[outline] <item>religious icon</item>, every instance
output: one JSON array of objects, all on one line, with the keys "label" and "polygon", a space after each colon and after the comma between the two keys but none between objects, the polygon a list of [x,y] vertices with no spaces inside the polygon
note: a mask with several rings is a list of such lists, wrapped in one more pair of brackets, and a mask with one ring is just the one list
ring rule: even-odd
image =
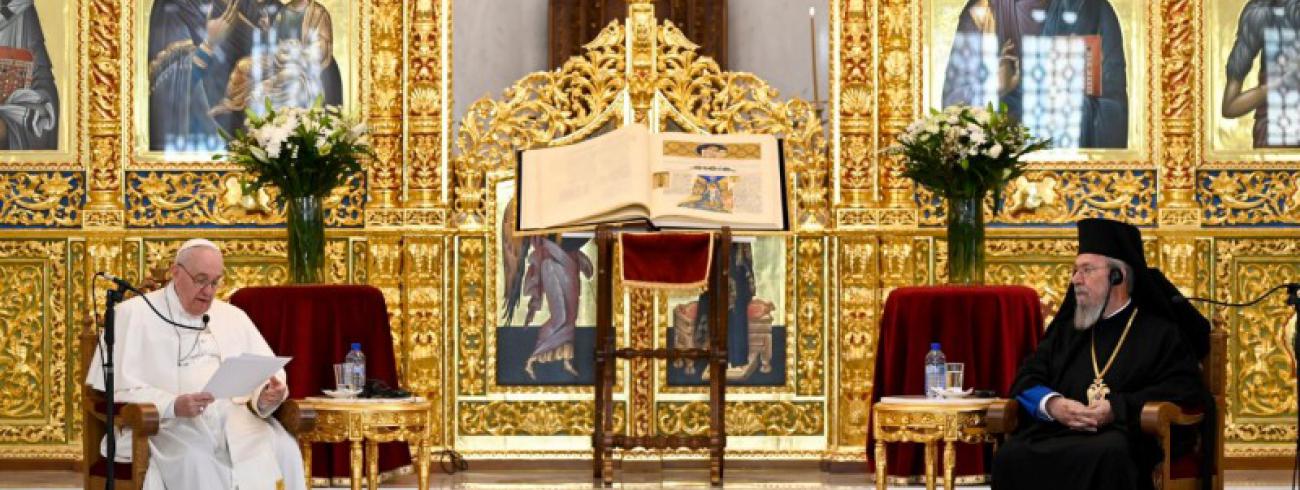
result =
[{"label": "religious icon", "polygon": [[343,99],[343,83],[333,52],[334,26],[332,16],[323,4],[315,0],[157,0],[149,14],[148,49],[149,149],[156,151],[215,151],[225,147],[220,131],[230,133],[243,126],[245,109],[256,111],[268,104],[274,107],[309,107],[318,97],[327,105],[340,105]]},{"label": "religious icon", "polygon": [[0,11],[0,149],[13,150],[57,150],[60,118],[59,95],[37,8],[32,0],[5,2]]},{"label": "religious icon", "polygon": [[[1223,118],[1233,119],[1253,116],[1251,135],[1254,148],[1300,147],[1300,45],[1296,36],[1300,28],[1300,0],[1250,0],[1242,8],[1238,19],[1236,36],[1226,62],[1226,82],[1224,86],[1221,110]],[[1257,59],[1260,63],[1256,82],[1253,87],[1245,88],[1249,74],[1254,68]]]},{"label": "religious icon", "polygon": [[[726,314],[728,324],[726,340],[728,359],[727,382],[741,385],[784,385],[786,331],[778,306],[781,280],[773,262],[781,262],[779,239],[761,238],[752,243],[732,243],[729,296]],[[691,300],[671,300],[671,327],[668,341],[672,347],[680,349],[701,349],[709,347],[711,327],[708,316],[710,294],[706,291]],[[677,359],[669,365],[668,380],[669,385],[701,385],[709,380],[706,361]]]},{"label": "religious icon", "polygon": [[680,203],[678,207],[725,213],[731,213],[734,209],[734,186],[735,176],[709,175],[696,175],[690,195]]},{"label": "religious icon", "polygon": [[1004,103],[1012,115],[1022,121],[1035,136],[1051,138],[1054,148],[1128,148],[1129,116],[1126,61],[1120,21],[1110,0],[968,0],[961,11],[943,79],[942,106],[964,104],[978,106]]},{"label": "religious icon", "polygon": [[[498,384],[571,384],[590,383],[593,376],[590,349],[577,353],[579,315],[583,301],[593,302],[594,298],[583,298],[583,282],[591,279],[595,271],[593,261],[585,249],[592,239],[585,237],[567,237],[559,234],[524,236],[515,236],[515,201],[512,196],[506,206],[499,236],[503,286],[500,299],[500,326],[498,336]],[[516,312],[521,304],[526,305],[523,321],[518,321]],[[589,335],[583,335],[583,344],[589,346]],[[521,366],[517,366],[520,357],[525,357]],[[584,333],[589,334],[592,329],[584,328]]]}]

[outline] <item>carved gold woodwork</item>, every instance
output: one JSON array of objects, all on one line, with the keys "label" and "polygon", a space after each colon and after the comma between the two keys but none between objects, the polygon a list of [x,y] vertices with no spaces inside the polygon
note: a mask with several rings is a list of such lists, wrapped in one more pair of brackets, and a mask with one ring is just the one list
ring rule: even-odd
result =
[{"label": "carved gold woodwork", "polygon": [[954,471],[956,454],[954,443],[958,442],[970,444],[992,442],[994,438],[985,432],[985,419],[988,402],[939,403],[924,403],[918,399],[905,403],[882,401],[874,406],[872,428],[876,444],[874,449],[876,484],[878,490],[886,489],[886,459],[885,442],[901,442],[924,443],[925,450],[926,487],[931,490],[935,489],[937,448],[942,441],[944,448],[943,470],[944,488],[950,490],[954,488]]},{"label": "carved gold woodwork", "polygon": [[325,398],[310,398],[302,404],[316,411],[317,417],[315,427],[309,432],[297,434],[308,475],[312,466],[312,442],[350,442],[351,489],[361,490],[363,468],[372,490],[378,487],[378,443],[400,441],[411,443],[418,479],[418,489],[425,490],[429,489],[430,431],[434,424],[432,420],[432,403],[428,401],[390,401],[384,402],[336,400]]},{"label": "carved gold woodwork", "polygon": [[[774,441],[760,449],[732,450],[728,456],[865,462],[879,314],[890,291],[901,286],[944,282],[946,266],[942,208],[901,177],[900,161],[879,154],[922,109],[925,41],[921,2],[910,0],[830,0],[831,124],[824,129],[805,102],[784,100],[757,76],[722,71],[692,50],[692,42],[639,1],[627,22],[608,25],[559,71],[528,75],[499,96],[472,104],[460,130],[452,134],[451,0],[357,0],[358,107],[374,130],[377,158],[366,163],[366,178],[330,197],[329,280],[375,284],[389,306],[402,384],[434,401],[430,444],[454,447],[459,436],[522,437],[586,434],[579,412],[590,405],[588,387],[501,387],[495,381],[495,221],[496,183],[512,178],[514,149],[571,143],[631,120],[692,131],[774,133],[786,137],[797,232],[786,240],[787,385],[733,390],[750,419],[728,422],[750,436],[799,413],[802,433],[825,436],[823,449],[789,449]],[[137,282],[151,267],[166,266],[179,243],[193,236],[212,237],[228,248],[226,297],[240,286],[284,283],[287,277],[281,215],[260,196],[229,192],[233,169],[209,163],[145,162],[132,153],[139,85],[128,69],[140,53],[140,1],[70,0],[75,3],[76,69],[80,113],[72,115],[75,162],[0,162],[0,292],[0,327],[11,341],[0,344],[0,394],[31,386],[41,397],[0,396],[0,459],[43,458],[70,461],[80,458],[78,412],[66,407],[80,385],[69,368],[80,346],[66,344],[68,324],[103,300],[92,273],[106,270]],[[1241,301],[1300,273],[1294,225],[1300,224],[1300,183],[1293,158],[1278,150],[1245,156],[1211,151],[1206,116],[1220,102],[1209,90],[1210,35],[1221,35],[1205,10],[1219,7],[1193,0],[1162,0],[1143,3],[1149,81],[1143,89],[1149,109],[1141,129],[1152,144],[1141,161],[1040,162],[1007,190],[1004,212],[990,219],[988,283],[1027,285],[1037,290],[1049,319],[1062,300],[1074,247],[1073,220],[1099,215],[1139,223],[1148,239],[1148,256],[1188,294]],[[1231,335],[1228,456],[1292,456],[1296,430],[1285,409],[1296,402],[1286,361],[1293,322],[1277,299],[1228,316]],[[641,435],[689,425],[692,388],[667,387],[662,364],[638,363],[618,366],[618,427]],[[667,317],[655,297],[618,290],[614,320],[641,336]],[[581,457],[583,448],[566,446],[550,450],[473,448],[471,453],[492,458]],[[559,417],[562,429],[548,430],[537,414]],[[668,406],[680,417],[663,425]]]},{"label": "carved gold woodwork", "polygon": [[[573,143],[628,121],[642,122],[659,130],[717,133],[753,132],[779,135],[784,138],[791,206],[798,233],[786,241],[786,271],[787,385],[782,387],[744,387],[735,391],[757,395],[802,396],[813,398],[797,405],[803,412],[824,410],[828,379],[826,333],[828,328],[826,274],[831,252],[829,235],[822,233],[830,224],[829,152],[825,132],[810,103],[784,100],[765,81],[751,74],[721,71],[712,59],[697,55],[696,46],[670,22],[657,20],[649,3],[630,4],[627,22],[610,24],[556,71],[529,74],[512,85],[498,98],[482,98],[471,105],[456,136],[453,159],[454,223],[461,232],[457,258],[459,307],[457,333],[458,413],[480,413],[485,402],[507,414],[527,414],[512,407],[523,406],[552,410],[547,403],[570,403],[578,395],[586,406],[590,387],[496,386],[496,301],[495,268],[499,262],[496,226],[497,184],[514,178],[516,150]],[[618,365],[616,390],[628,412],[615,423],[632,436],[649,436],[665,428],[656,418],[663,404],[660,393],[697,393],[699,388],[667,387],[663,362],[637,360]],[[618,342],[637,348],[653,348],[657,338],[662,342],[664,310],[656,310],[658,294],[643,290],[615,288],[615,322],[627,329]],[[463,415],[458,422],[461,436],[496,434],[479,426],[478,417],[468,424]],[[825,419],[802,419],[800,434],[825,434]],[[783,401],[749,401],[745,406],[780,407]]]}]

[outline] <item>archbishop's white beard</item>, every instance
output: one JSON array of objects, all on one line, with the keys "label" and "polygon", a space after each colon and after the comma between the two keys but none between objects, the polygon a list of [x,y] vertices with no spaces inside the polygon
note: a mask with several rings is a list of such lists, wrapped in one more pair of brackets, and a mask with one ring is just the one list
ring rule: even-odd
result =
[{"label": "archbishop's white beard", "polygon": [[1076,295],[1077,304],[1074,314],[1074,329],[1082,331],[1091,328],[1098,319],[1101,312],[1102,304],[1099,302],[1090,305],[1078,300]]}]

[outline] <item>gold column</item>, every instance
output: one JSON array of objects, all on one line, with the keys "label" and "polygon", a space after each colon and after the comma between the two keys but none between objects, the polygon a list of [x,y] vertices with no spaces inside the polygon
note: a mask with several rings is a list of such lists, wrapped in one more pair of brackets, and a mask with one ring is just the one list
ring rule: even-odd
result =
[{"label": "gold column", "polygon": [[[920,74],[919,63],[919,49],[913,50],[914,30],[919,28],[918,2],[911,0],[881,0],[879,25],[887,27],[878,32],[878,44],[885,55],[884,59],[878,60],[878,75],[881,85],[878,90],[880,148],[893,145],[899,135],[913,119],[919,107],[918,85],[916,81]],[[912,182],[903,177],[903,158],[896,156],[881,156],[881,185],[885,192],[885,207],[898,209],[910,209],[915,207]]]},{"label": "gold column", "polygon": [[878,283],[879,253],[880,246],[877,238],[869,236],[843,237],[837,243],[839,285],[838,295],[839,311],[838,326],[831,336],[835,340],[833,368],[838,374],[830,392],[833,408],[830,448],[830,458],[834,461],[862,461],[865,457],[867,431],[869,427],[875,353],[874,349]]},{"label": "gold column", "polygon": [[1200,18],[1201,2],[1190,0],[1161,0],[1162,12],[1157,17],[1162,26],[1154,31],[1160,33],[1159,83],[1161,88],[1161,153],[1157,161],[1161,162],[1160,186],[1164,191],[1160,201],[1159,222],[1161,226],[1199,226],[1201,215],[1195,201],[1195,163],[1198,159],[1197,151],[1201,146],[1201,125],[1198,117],[1201,100],[1201,65],[1203,61],[1200,31],[1202,24],[1193,20]]},{"label": "gold column", "polygon": [[118,35],[120,29],[130,31],[132,2],[123,2],[116,0],[94,0],[90,6],[90,80],[94,80],[96,96],[90,98],[89,121],[88,198],[83,218],[84,226],[98,228],[117,228],[124,225],[124,217],[122,199],[122,113],[121,94],[130,80],[123,79],[121,67],[127,57],[123,56],[123,36]]},{"label": "gold column", "polygon": [[485,256],[486,239],[482,236],[461,236],[456,240],[455,259],[458,281],[456,293],[458,299],[456,333],[459,355],[456,365],[460,382],[456,387],[456,394],[470,396],[486,394],[487,335],[486,326],[495,319],[486,307],[487,297],[486,275],[488,271]]},{"label": "gold column", "polygon": [[404,327],[407,322],[406,305],[403,300],[402,251],[401,236],[386,233],[371,235],[368,240],[369,249],[367,259],[367,282],[382,292],[390,314],[389,321],[393,337],[399,380],[405,386],[410,386],[408,346],[409,339]]},{"label": "gold column", "polygon": [[[629,397],[631,401],[629,409],[630,435],[634,437],[651,436],[655,434],[654,413],[655,390],[652,382],[654,359],[638,358],[628,361],[631,367],[631,384]],[[655,331],[654,298],[655,294],[650,290],[643,288],[629,289],[630,311],[629,326],[631,333],[631,349],[653,349]]]},{"label": "gold column", "polygon": [[439,235],[409,236],[405,238],[405,250],[402,265],[404,288],[401,301],[406,310],[405,320],[407,367],[406,379],[408,388],[432,400],[443,400],[445,403],[433,403],[430,416],[437,424],[430,425],[424,438],[430,445],[445,446],[451,443],[445,433],[453,424],[443,413],[450,413],[450,395],[444,392],[445,380],[443,366],[454,366],[455,362],[446,362],[451,351],[446,346],[443,292],[448,283],[446,248],[447,238]]},{"label": "gold column", "polygon": [[657,21],[654,14],[654,6],[652,0],[628,0],[627,35],[630,39],[631,49],[627,52],[626,75],[629,94],[632,100],[633,112],[633,120],[649,125],[658,121],[649,121],[649,113],[655,93],[655,84],[657,77],[655,62],[657,39]]},{"label": "gold column", "polygon": [[[406,120],[409,125],[409,138],[405,158],[408,166],[406,206],[414,208],[430,208],[438,206],[443,200],[441,189],[443,176],[441,128],[445,114],[443,110],[452,108],[451,93],[444,93],[440,88],[451,88],[450,80],[443,80],[444,76],[450,77],[450,70],[443,69],[451,64],[451,44],[441,42],[444,34],[440,25],[440,14],[450,16],[451,2],[421,0],[415,2],[411,15],[411,30],[408,48],[408,69],[406,81],[410,98]],[[449,12],[438,12],[445,7]]]},{"label": "gold column", "polygon": [[[874,62],[873,1],[853,0],[838,0],[832,6],[832,22],[840,23],[840,29],[836,31],[840,64],[836,67],[840,89],[833,97],[838,97],[839,105],[841,157],[839,176],[841,205],[848,207],[862,207],[876,200],[873,195],[877,182],[872,165],[877,161],[876,142],[873,137],[874,95],[875,91],[873,67]],[[837,15],[837,9],[844,14]]]},{"label": "gold column", "polygon": [[[395,215],[381,210],[396,207],[402,176],[402,111],[405,95],[402,88],[401,74],[404,67],[402,50],[403,30],[403,0],[374,0],[370,8],[375,18],[370,40],[370,50],[373,54],[370,60],[371,83],[362,89],[368,91],[369,121],[372,132],[371,137],[377,156],[368,163],[368,184],[371,201],[368,205],[367,222],[377,224],[394,224]],[[378,212],[368,212],[373,209]]]},{"label": "gold column", "polygon": [[796,298],[795,311],[797,315],[797,349],[795,361],[799,375],[796,380],[796,393],[801,396],[819,396],[824,394],[825,381],[823,355],[825,350],[823,342],[825,331],[825,293],[823,276],[827,264],[826,257],[827,239],[822,236],[805,236],[793,241],[793,249],[798,256],[796,276]]}]

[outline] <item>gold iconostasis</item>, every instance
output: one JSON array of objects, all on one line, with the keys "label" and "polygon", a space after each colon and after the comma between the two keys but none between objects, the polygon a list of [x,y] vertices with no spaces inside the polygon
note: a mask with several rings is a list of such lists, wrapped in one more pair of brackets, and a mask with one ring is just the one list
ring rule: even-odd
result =
[{"label": "gold iconostasis", "polygon": [[[477,87],[488,96],[453,114],[453,0],[104,0],[20,1],[0,22],[0,185],[0,459],[79,460],[81,456],[77,332],[104,292],[92,275],[103,270],[137,282],[154,268],[167,265],[180,241],[200,235],[216,240],[226,252],[225,297],[241,287],[287,282],[284,214],[264,195],[246,194],[237,170],[211,158],[223,146],[218,131],[241,127],[245,107],[265,98],[284,106],[319,98],[365,115],[377,154],[360,177],[328,199],[328,281],[373,284],[387,297],[402,385],[435,400],[434,443],[476,458],[589,458],[592,416],[593,244],[581,236],[519,237],[509,232],[515,150],[572,143],[632,121],[674,131],[771,133],[784,138],[793,232],[736,244],[737,285],[748,304],[732,336],[749,351],[731,362],[727,411],[729,457],[863,462],[876,354],[879,313],[892,288],[945,282],[942,204],[903,177],[901,163],[882,152],[923,111],[951,103],[1004,103],[1036,132],[1055,141],[1007,191],[1002,213],[990,218],[987,283],[1032,285],[1050,314],[1061,301],[1075,251],[1074,220],[1098,215],[1141,225],[1149,258],[1190,295],[1240,301],[1300,275],[1300,1],[1204,0],[834,0],[817,7],[830,15],[826,35],[829,103],[787,97],[758,75],[723,70],[675,25],[657,19],[653,2],[631,1],[625,22],[606,25],[561,67],[525,75],[508,88]],[[1291,456],[1296,435],[1291,343],[1295,321],[1280,296],[1224,316],[1230,336],[1227,457]],[[708,430],[704,370],[699,365],[648,360],[619,364],[615,400],[616,425],[627,434],[698,434]],[[626,346],[700,346],[699,296],[620,288],[614,312]],[[194,56],[206,43],[223,46],[211,59]]]}]

